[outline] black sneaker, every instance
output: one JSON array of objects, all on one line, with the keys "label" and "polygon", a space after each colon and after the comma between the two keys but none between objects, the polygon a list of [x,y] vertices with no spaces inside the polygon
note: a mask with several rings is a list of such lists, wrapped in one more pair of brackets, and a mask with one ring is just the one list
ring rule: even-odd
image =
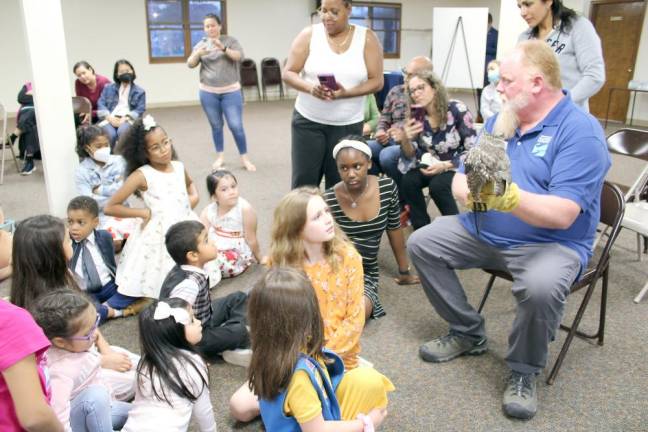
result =
[{"label": "black sneaker", "polygon": [[513,371],[508,379],[507,385],[504,392],[502,406],[506,415],[510,417],[527,420],[533,418],[537,411],[536,374],[523,374]]},{"label": "black sneaker", "polygon": [[32,174],[36,169],[36,167],[34,163],[32,158],[26,158],[25,162],[22,169],[20,173],[21,175],[26,176]]},{"label": "black sneaker", "polygon": [[487,352],[487,340],[485,337],[477,341],[452,333],[436,339],[420,346],[419,355],[424,361],[436,363],[450,361],[457,357],[464,355],[479,355]]}]

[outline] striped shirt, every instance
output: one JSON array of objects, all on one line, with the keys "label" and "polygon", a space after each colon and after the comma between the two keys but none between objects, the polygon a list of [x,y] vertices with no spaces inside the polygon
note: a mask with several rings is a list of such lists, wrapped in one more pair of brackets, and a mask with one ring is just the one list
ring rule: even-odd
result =
[{"label": "striped shirt", "polygon": [[160,299],[169,298],[179,298],[185,301],[191,305],[195,318],[200,320],[204,326],[211,320],[213,313],[210,294],[208,277],[202,269],[189,265],[176,266],[169,273],[163,283],[160,296]]},{"label": "striped shirt", "polygon": [[377,257],[383,232],[400,228],[400,208],[397,188],[393,180],[387,176],[378,179],[380,205],[378,215],[369,221],[353,221],[343,211],[332,188],[325,191],[324,198],[329,207],[336,222],[352,242],[362,257],[364,274],[365,294],[371,300],[374,307],[372,316],[376,318],[385,314],[377,296],[379,276]]}]

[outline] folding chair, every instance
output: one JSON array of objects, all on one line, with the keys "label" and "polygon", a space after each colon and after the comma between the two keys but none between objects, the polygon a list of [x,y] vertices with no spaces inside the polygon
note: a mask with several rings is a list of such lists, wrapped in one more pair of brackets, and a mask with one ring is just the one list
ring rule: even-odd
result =
[{"label": "folding chair", "polygon": [[280,99],[284,99],[283,84],[280,65],[277,59],[273,58],[264,58],[261,62],[261,74],[263,98],[267,101],[267,86],[279,86],[279,91]]},{"label": "folding chair", "polygon": [[241,62],[240,69],[241,86],[243,90],[247,87],[256,87],[258,95],[258,99],[261,100],[261,91],[259,85],[259,80],[257,72],[257,68],[256,64],[253,59],[247,58]]},{"label": "folding chair", "polygon": [[[598,339],[598,345],[603,345],[609,272],[610,251],[620,231],[625,209],[625,203],[623,195],[619,188],[609,182],[605,182],[601,194],[601,208],[600,223],[610,230],[604,246],[592,259],[587,269],[583,272],[580,280],[574,282],[571,287],[570,294],[585,288],[587,289],[571,326],[561,324],[560,328],[568,332],[567,337],[546,381],[549,386],[553,384],[572,341],[575,336],[585,339]],[[596,334],[587,334],[578,330],[579,326],[599,279],[602,279],[602,287],[598,330]],[[491,275],[477,310],[480,314],[497,277],[513,282],[513,278],[510,273],[504,271],[485,269],[484,271]]]},{"label": "folding chair", "polygon": [[0,174],[0,185],[2,185],[4,181],[4,173],[6,153],[7,148],[11,152],[17,171],[20,172],[20,167],[18,163],[12,143],[7,134],[7,130],[8,116],[6,108],[1,102],[0,104],[0,109],[2,112],[2,125],[0,139],[0,148],[2,152]]},{"label": "folding chair", "polygon": [[91,102],[88,98],[81,96],[73,96],[72,99],[73,110],[74,114],[86,114],[87,118],[90,123],[92,122],[92,106]]},{"label": "folding chair", "polygon": [[[609,151],[616,154],[638,159],[647,163],[642,172],[636,179],[634,183],[625,194],[626,210],[622,223],[622,227],[635,232],[637,237],[637,248],[638,260],[642,262],[642,255],[648,247],[648,201],[644,195],[648,195],[648,131],[633,129],[621,129],[608,136],[607,141]],[[639,303],[648,291],[648,280],[635,299],[635,303]],[[642,237],[644,241],[644,248],[642,249]]]}]

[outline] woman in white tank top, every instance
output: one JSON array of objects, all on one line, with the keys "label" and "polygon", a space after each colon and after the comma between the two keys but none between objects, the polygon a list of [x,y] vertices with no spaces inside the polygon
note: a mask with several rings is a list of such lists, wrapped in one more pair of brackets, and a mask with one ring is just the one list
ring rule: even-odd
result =
[{"label": "woman in white tank top", "polygon": [[[331,156],[333,147],[344,137],[352,134],[361,135],[364,113],[365,95],[379,91],[383,85],[383,53],[382,48],[374,32],[362,26],[350,25],[351,0],[323,0],[319,13],[322,23],[307,27],[297,36],[292,45],[283,74],[284,82],[299,91],[292,122],[292,188],[308,185],[318,186],[324,175],[327,189],[340,181],[335,162]],[[334,81],[329,78],[328,86],[319,83],[322,75],[333,75]]]}]

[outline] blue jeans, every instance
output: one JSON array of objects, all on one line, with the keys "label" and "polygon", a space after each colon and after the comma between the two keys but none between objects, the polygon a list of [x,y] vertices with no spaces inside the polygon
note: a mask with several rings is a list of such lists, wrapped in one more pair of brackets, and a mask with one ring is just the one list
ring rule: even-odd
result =
[{"label": "blue jeans", "polygon": [[107,124],[102,127],[107,134],[111,145],[111,149],[113,149],[117,140],[127,132],[131,125],[126,121],[121,125],[117,128],[116,128],[110,124]]},{"label": "blue jeans", "polygon": [[73,432],[111,432],[114,430],[120,430],[124,425],[128,417],[128,413],[132,407],[130,403],[115,401],[111,401],[109,392],[106,387],[99,385],[91,385],[84,390],[71,401],[70,412],[70,425]]},{"label": "blue jeans", "polygon": [[[400,145],[391,139],[389,139],[388,143],[383,146],[376,140],[369,140],[367,142],[372,152],[372,163],[379,171],[378,173],[383,172],[396,181],[397,185],[402,175],[397,168],[398,160],[400,156]],[[372,174],[377,174],[372,166]]]},{"label": "blue jeans", "polygon": [[199,93],[201,104],[206,114],[212,130],[213,141],[217,152],[223,152],[224,148],[223,123],[223,114],[233,136],[240,155],[247,154],[247,147],[245,134],[243,126],[242,115],[243,104],[241,91],[237,90],[229,93],[217,94],[200,90]]}]

